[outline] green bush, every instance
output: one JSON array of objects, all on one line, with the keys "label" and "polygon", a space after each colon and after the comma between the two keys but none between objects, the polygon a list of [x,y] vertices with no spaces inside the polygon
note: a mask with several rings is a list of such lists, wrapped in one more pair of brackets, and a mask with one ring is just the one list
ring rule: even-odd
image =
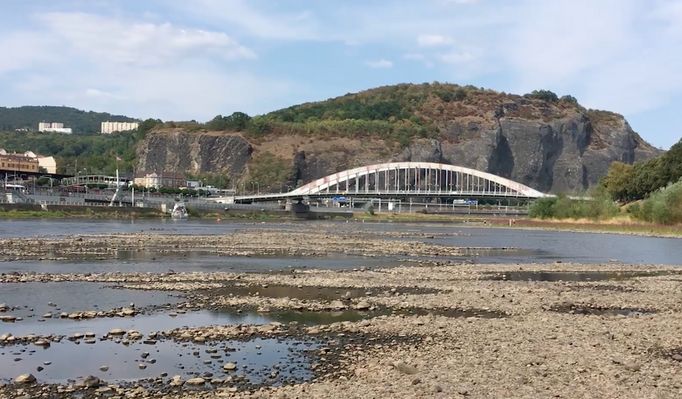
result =
[{"label": "green bush", "polygon": [[549,90],[535,90],[530,93],[524,95],[524,97],[533,99],[537,99],[549,102],[555,102],[559,101],[559,97],[553,92]]},{"label": "green bush", "polygon": [[532,203],[529,212],[529,216],[533,218],[547,219],[554,217],[554,209],[555,205],[558,200],[558,197],[549,197],[545,198],[541,198]]},{"label": "green bush", "polygon": [[602,179],[601,184],[611,195],[613,199],[624,202],[642,199],[671,183],[677,182],[682,176],[682,139],[661,156],[631,165],[627,165],[620,162],[612,163],[606,176]]},{"label": "green bush", "polygon": [[629,210],[636,218],[650,222],[662,224],[673,224],[682,223],[682,179],[678,182],[651,194],[649,198],[643,201],[640,206],[632,206]]},{"label": "green bush", "polygon": [[539,199],[532,204],[529,210],[529,216],[535,218],[546,219],[550,218],[563,219],[581,219],[586,218],[594,220],[601,220],[615,216],[619,213],[619,209],[606,193],[600,192],[596,192],[590,200],[576,199],[572,199],[566,196],[562,195],[555,197],[543,198]]}]

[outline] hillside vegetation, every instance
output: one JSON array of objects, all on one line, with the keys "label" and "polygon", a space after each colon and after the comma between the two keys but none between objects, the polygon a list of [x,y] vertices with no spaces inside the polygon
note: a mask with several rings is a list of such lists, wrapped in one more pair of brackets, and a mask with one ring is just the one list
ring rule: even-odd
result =
[{"label": "hillside vegetation", "polygon": [[[474,120],[490,120],[505,106],[505,116],[547,121],[564,116],[571,111],[585,111],[572,96],[559,97],[551,91],[539,90],[522,96],[503,93],[477,87],[435,82],[419,84],[403,84],[380,87],[321,101],[301,104],[253,117],[241,112],[236,112],[228,116],[218,115],[207,123],[189,122],[167,122],[163,126],[167,128],[181,127],[190,131],[219,130],[239,131],[254,139],[272,135],[304,135],[314,137],[376,138],[398,142],[405,146],[414,138],[441,138],[448,121],[457,118],[470,118]],[[600,110],[600,118],[607,119],[618,115]]]},{"label": "hillside vegetation", "polygon": [[[0,133],[0,148],[15,152],[32,151],[39,154],[55,156],[58,167],[57,172],[61,174],[75,174],[77,170],[92,173],[98,173],[113,174],[118,166],[121,173],[133,173],[136,157],[136,146],[146,133],[161,121],[147,120],[141,124],[139,129],[135,131],[104,135],[74,135],[55,133],[20,133],[8,132]],[[122,161],[116,160],[117,155]]]},{"label": "hillside vegetation", "polygon": [[79,110],[75,108],[60,106],[23,106],[14,108],[0,107],[0,131],[14,131],[17,129],[26,129],[30,131],[37,131],[39,122],[62,122],[67,127],[72,128],[73,132],[77,134],[93,134],[99,132],[103,121],[136,121],[136,119],[120,115],[114,115],[107,113]]},{"label": "hillside vegetation", "polygon": [[254,118],[247,131],[253,135],[280,134],[301,134],[317,136],[339,135],[352,138],[373,137],[397,141],[405,147],[413,138],[440,138],[445,130],[447,121],[457,118],[470,118],[474,120],[491,120],[506,104],[515,103],[505,111],[509,117],[547,120],[563,116],[567,111],[581,109],[574,97],[569,96],[559,97],[548,90],[535,91],[524,96],[512,95],[476,87],[434,82],[421,84],[404,84],[381,87],[318,102],[301,104],[273,112]]},{"label": "hillside vegetation", "polygon": [[[529,216],[538,218],[575,219],[585,218],[596,219],[606,219],[616,216],[627,214],[644,221],[661,224],[675,224],[682,223],[682,140],[673,145],[669,151],[655,158],[631,165],[620,162],[614,162],[598,188],[593,191],[593,201],[572,200],[562,196],[537,200],[531,207]],[[622,213],[617,206],[617,203],[625,204]]]}]

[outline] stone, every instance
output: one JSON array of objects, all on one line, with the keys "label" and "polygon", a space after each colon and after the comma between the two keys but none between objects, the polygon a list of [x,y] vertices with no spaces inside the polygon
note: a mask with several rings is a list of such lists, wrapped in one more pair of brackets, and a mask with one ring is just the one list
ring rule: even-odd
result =
[{"label": "stone", "polygon": [[185,384],[190,385],[198,386],[199,385],[204,385],[205,383],[205,379],[200,377],[193,377],[195,378],[191,378],[186,381]]},{"label": "stone", "polygon": [[634,361],[626,361],[623,363],[623,367],[627,370],[635,372],[640,370],[641,366],[641,365]]},{"label": "stone", "polygon": [[223,369],[227,371],[232,371],[236,369],[237,368],[236,364],[232,362],[228,362],[223,365]]},{"label": "stone", "polygon": [[121,336],[127,333],[126,332],[124,329],[116,328],[111,330],[110,330],[108,334],[110,335],[117,336]]},{"label": "stone", "polygon": [[24,374],[17,376],[14,380],[15,383],[20,384],[31,384],[35,382],[36,382],[36,377],[31,374]]},{"label": "stone", "polygon": [[370,308],[372,306],[366,301],[362,300],[354,305],[353,308],[353,309],[358,310],[366,310]]},{"label": "stone", "polygon": [[101,385],[101,381],[98,377],[90,375],[86,377],[81,381],[81,385],[82,385],[88,388],[96,388],[100,386]]},{"label": "stone", "polygon": [[413,366],[407,364],[401,361],[398,361],[393,364],[394,368],[400,372],[404,374],[410,375],[417,374],[418,370]]},{"label": "stone", "polygon": [[180,375],[176,375],[172,377],[170,383],[171,386],[179,386],[183,384],[182,378]]},{"label": "stone", "polygon": [[99,367],[99,370],[103,372],[105,372],[109,370],[109,366],[105,365],[103,365]]}]

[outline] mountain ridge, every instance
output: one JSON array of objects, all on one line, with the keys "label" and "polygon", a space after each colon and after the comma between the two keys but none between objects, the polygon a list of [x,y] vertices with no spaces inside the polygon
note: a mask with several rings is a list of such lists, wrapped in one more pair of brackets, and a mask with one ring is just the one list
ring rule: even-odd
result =
[{"label": "mountain ridge", "polygon": [[[656,156],[660,152],[634,132],[623,116],[612,112],[585,109],[571,96],[560,97],[549,91],[536,91],[523,96],[452,84],[427,83],[383,86],[322,101],[299,104],[247,119],[243,116],[216,117],[204,126],[175,124],[158,127],[150,133],[154,139],[151,148],[142,144],[143,151],[138,151],[138,171],[175,171],[186,168],[193,173],[226,173],[237,181],[267,181],[271,189],[278,190],[349,168],[385,161],[428,161],[455,164],[498,174],[547,192],[580,192],[594,186],[605,173],[613,160],[631,163]],[[206,162],[212,152],[230,155],[231,162]],[[194,148],[194,155],[185,156],[181,150],[183,146]],[[217,129],[223,129],[224,140],[215,139]],[[263,171],[262,160],[268,160],[270,167]],[[272,173],[276,168],[285,169],[286,173]],[[201,142],[210,143],[210,152]],[[269,182],[274,175],[279,181]],[[209,141],[202,135],[212,135]]]}]

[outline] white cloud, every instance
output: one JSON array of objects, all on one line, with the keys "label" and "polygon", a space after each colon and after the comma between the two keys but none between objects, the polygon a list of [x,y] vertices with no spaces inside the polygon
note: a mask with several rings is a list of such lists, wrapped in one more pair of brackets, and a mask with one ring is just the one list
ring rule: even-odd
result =
[{"label": "white cloud", "polygon": [[393,66],[393,62],[385,59],[378,59],[380,60],[367,61],[366,64],[371,68],[379,69],[383,69],[392,68]]},{"label": "white cloud", "polygon": [[41,23],[57,38],[78,55],[86,57],[96,62],[135,65],[154,65],[175,62],[189,56],[200,55],[219,58],[225,60],[248,59],[255,58],[255,53],[224,33],[193,29],[185,29],[166,23],[159,24],[122,21],[118,19],[83,13],[50,13],[39,16]]},{"label": "white cloud", "polygon": [[267,12],[246,1],[240,0],[197,0],[190,2],[180,0],[173,2],[175,7],[206,20],[212,21],[217,24],[238,28],[251,36],[268,39],[283,40],[311,40],[319,38],[317,22],[311,12],[305,11],[284,13],[280,12]]},{"label": "white cloud", "polygon": [[453,43],[453,39],[449,37],[441,35],[435,34],[422,34],[417,37],[417,42],[419,46],[426,47],[432,47],[443,46],[448,45]]},{"label": "white cloud", "polygon": [[91,98],[95,100],[102,100],[121,99],[125,99],[125,97],[119,96],[106,91],[95,88],[87,88],[84,92],[85,97]]},{"label": "white cloud", "polygon": [[53,41],[49,38],[34,32],[22,32],[18,33],[12,33],[0,36],[0,53],[5,55],[0,58],[0,73],[16,70],[21,70],[37,63],[51,63],[58,62],[61,58],[60,54],[54,52]]},{"label": "white cloud", "polygon": [[476,58],[471,52],[467,51],[460,51],[454,50],[448,53],[440,54],[438,57],[441,61],[450,64],[462,64],[471,62],[475,60]]},{"label": "white cloud", "polygon": [[[180,27],[173,24],[142,22],[118,16],[103,16],[87,13],[51,13],[34,16],[38,23],[34,32],[18,31],[0,38],[0,51],[14,54],[10,62],[0,59],[0,80],[7,91],[13,94],[11,101],[13,105],[42,103],[71,105],[79,108],[100,110],[140,117],[159,117],[163,119],[192,119],[205,120],[219,113],[225,114],[238,110],[251,113],[270,111],[292,87],[288,82],[244,71],[241,63],[249,62],[256,57],[255,52],[222,32]],[[8,79],[6,72],[21,71],[20,79]]]}]

